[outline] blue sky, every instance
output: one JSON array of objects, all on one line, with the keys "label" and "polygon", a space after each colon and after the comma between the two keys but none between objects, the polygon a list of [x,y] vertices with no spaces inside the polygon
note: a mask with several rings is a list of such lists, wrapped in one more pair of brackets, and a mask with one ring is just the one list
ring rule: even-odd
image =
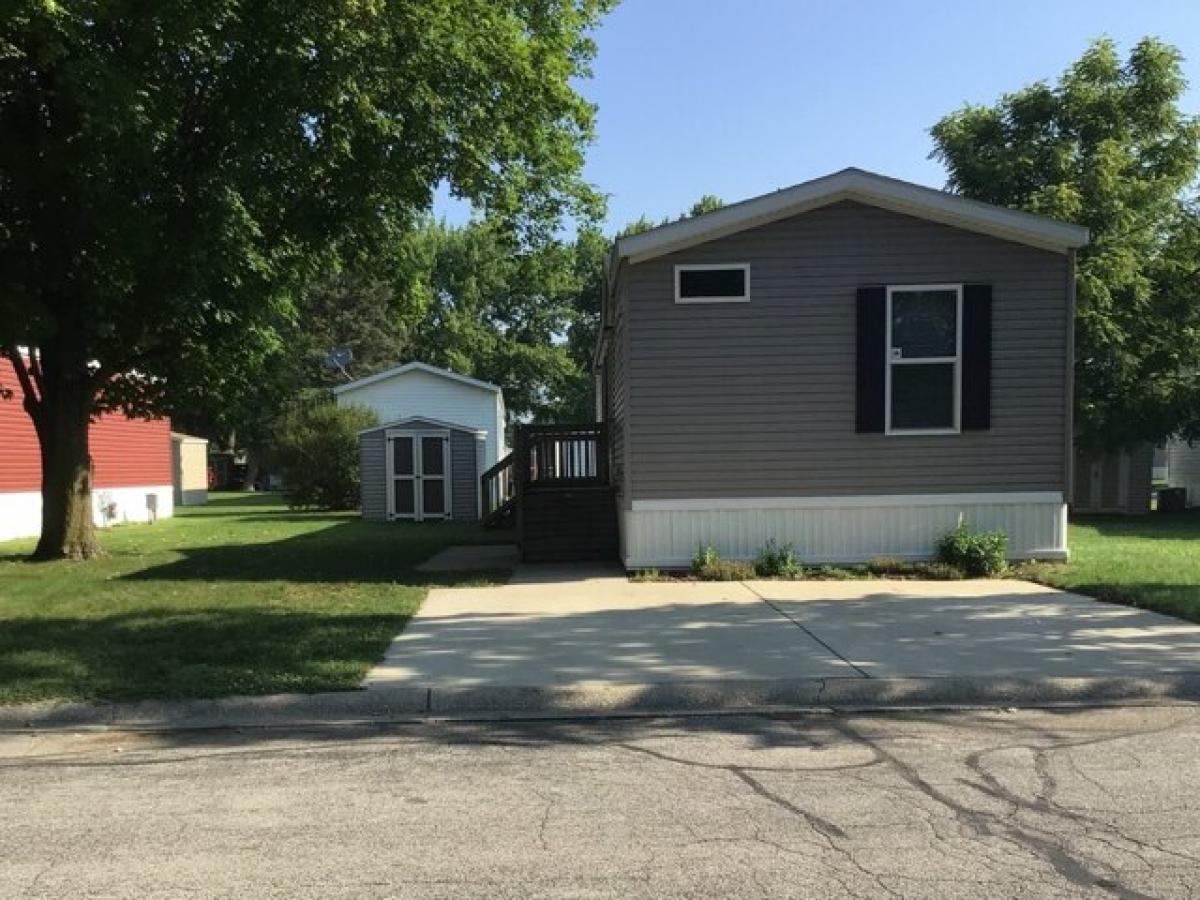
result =
[{"label": "blue sky", "polygon": [[[581,93],[598,105],[597,140],[589,149],[585,176],[609,196],[608,232],[644,214],[656,219],[679,214],[704,193],[714,193],[729,203],[852,165],[937,187],[945,184],[943,167],[927,157],[932,147],[927,129],[941,116],[966,102],[986,103],[1036,80],[1053,80],[1099,35],[1115,38],[1123,54],[1142,36],[1155,35],[1182,49],[1190,88],[1184,106],[1200,112],[1200,0],[999,0],[624,0],[595,34],[599,47],[592,80],[580,84]],[[443,200],[437,209],[456,222],[465,211]]]}]

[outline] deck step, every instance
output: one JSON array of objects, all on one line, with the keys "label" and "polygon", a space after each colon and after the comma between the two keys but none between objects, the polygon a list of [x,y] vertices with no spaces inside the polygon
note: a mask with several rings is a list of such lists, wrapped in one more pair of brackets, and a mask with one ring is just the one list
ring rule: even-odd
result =
[{"label": "deck step", "polygon": [[610,560],[618,556],[618,539],[615,494],[611,486],[577,488],[543,489],[528,492],[522,496],[518,513],[522,559],[530,561]]}]

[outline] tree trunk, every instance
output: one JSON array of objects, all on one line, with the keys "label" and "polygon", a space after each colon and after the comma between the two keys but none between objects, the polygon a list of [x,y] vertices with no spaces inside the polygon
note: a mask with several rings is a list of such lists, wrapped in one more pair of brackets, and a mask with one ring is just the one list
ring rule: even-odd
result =
[{"label": "tree trunk", "polygon": [[65,396],[61,393],[42,409],[42,427],[38,429],[42,464],[42,528],[40,538],[33,555],[34,559],[88,559],[100,555],[101,551],[96,537],[92,509],[92,467],[88,439],[91,402],[90,385],[80,392],[81,396]]},{"label": "tree trunk", "polygon": [[39,560],[62,559],[88,559],[102,554],[95,535],[92,507],[92,464],[89,449],[89,425],[94,402],[95,389],[80,335],[76,341],[63,340],[63,328],[56,339],[26,358],[14,348],[9,353],[24,394],[24,407],[32,419],[39,442],[42,477],[42,531],[32,558]]},{"label": "tree trunk", "polygon": [[255,490],[255,482],[257,481],[260,468],[260,460],[256,451],[247,447],[246,454],[246,465],[244,479],[242,487],[242,491],[251,491]]}]

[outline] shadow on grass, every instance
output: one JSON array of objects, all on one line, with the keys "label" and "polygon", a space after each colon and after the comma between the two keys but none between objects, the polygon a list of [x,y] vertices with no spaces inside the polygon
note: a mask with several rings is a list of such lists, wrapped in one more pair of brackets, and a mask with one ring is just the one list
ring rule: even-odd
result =
[{"label": "shadow on grass", "polygon": [[1099,534],[1110,537],[1126,537],[1144,539],[1200,539],[1200,507],[1189,511],[1174,513],[1153,513],[1142,516],[1124,516],[1076,514],[1071,517],[1072,524],[1091,528]]},{"label": "shadow on grass", "polygon": [[[476,526],[451,526],[368,522],[347,519],[318,530],[270,542],[229,544],[178,548],[182,558],[129,573],[122,578],[135,581],[283,581],[302,583],[337,583],[431,585],[472,584],[490,576],[491,580],[506,574],[473,572],[441,576],[413,571],[414,567],[453,543],[486,543],[488,535]],[[264,522],[280,522],[280,515],[264,516]],[[493,542],[504,542],[503,534],[492,537]]]},{"label": "shadow on grass", "polygon": [[183,611],[156,609],[98,617],[47,617],[10,619],[0,631],[0,686],[10,686],[0,694],[8,703],[53,698],[105,700],[195,697],[353,689],[408,618],[407,612],[343,614],[243,608],[199,608]]}]

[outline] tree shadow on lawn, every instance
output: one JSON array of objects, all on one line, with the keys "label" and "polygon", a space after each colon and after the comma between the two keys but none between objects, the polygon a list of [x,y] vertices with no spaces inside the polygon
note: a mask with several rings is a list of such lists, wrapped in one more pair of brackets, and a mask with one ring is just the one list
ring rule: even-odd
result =
[{"label": "tree shadow on lawn", "polygon": [[1141,516],[1126,516],[1077,514],[1072,516],[1071,525],[1090,527],[1101,535],[1108,537],[1123,537],[1145,539],[1168,539],[1173,540],[1200,539],[1200,507],[1189,511],[1174,513],[1152,513]]},{"label": "tree shadow on lawn", "polygon": [[[415,567],[446,547],[460,543],[486,544],[490,535],[477,526],[376,523],[350,519],[313,532],[267,542],[185,547],[177,549],[182,558],[126,574],[122,578],[137,581],[281,581],[301,583],[345,583],[450,586],[502,580],[508,571],[480,571],[456,573],[415,572]],[[489,542],[505,543],[503,533]],[[278,516],[266,516],[264,521],[279,521]]]},{"label": "tree shadow on lawn", "polygon": [[0,632],[0,700],[11,703],[47,699],[102,700],[210,697],[234,694],[255,694],[354,689],[407,619],[407,611],[345,614],[245,608],[199,608],[183,610],[156,608],[137,612],[94,617],[32,617],[7,620]]}]

